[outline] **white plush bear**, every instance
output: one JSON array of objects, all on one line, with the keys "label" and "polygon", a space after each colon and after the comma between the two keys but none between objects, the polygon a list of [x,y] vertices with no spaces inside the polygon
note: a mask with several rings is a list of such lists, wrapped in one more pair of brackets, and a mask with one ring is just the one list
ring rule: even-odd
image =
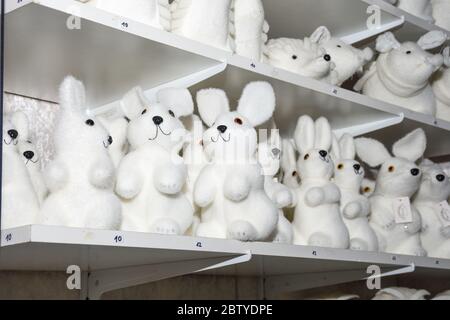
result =
[{"label": "white plush bear", "polygon": [[432,15],[435,21],[436,25],[442,28],[450,31],[450,21],[449,17],[450,9],[450,0],[431,0],[432,6]]},{"label": "white plush bear", "polygon": [[300,186],[300,182],[296,164],[297,158],[297,151],[293,141],[289,139],[283,139],[282,144],[282,151],[283,149],[281,161],[282,177],[282,183],[288,187],[294,189],[298,188]]},{"label": "white plush bear", "polygon": [[365,138],[356,139],[355,143],[358,156],[366,163],[372,167],[381,166],[377,178],[375,192],[370,199],[372,212],[370,220],[371,226],[376,233],[378,239],[380,251],[398,254],[425,256],[426,252],[422,247],[420,239],[421,222],[420,215],[416,208],[410,204],[409,200],[420,187],[421,171],[415,163],[424,153],[426,146],[426,137],[423,129],[417,129],[395,143],[392,150],[395,157],[392,157],[383,144],[373,139]]},{"label": "white plush bear", "polygon": [[23,160],[18,152],[17,146],[20,138],[20,132],[28,132],[28,121],[25,114],[16,111],[11,117],[3,115],[3,134],[2,167],[2,197],[1,220],[1,229],[8,229],[37,223],[37,219],[39,211],[39,203],[28,172]]},{"label": "white plush bear", "polygon": [[417,43],[411,42],[399,43],[395,38],[394,34],[390,32],[385,33],[377,38],[376,49],[381,53],[377,60],[355,86],[354,88],[357,92],[362,90],[363,94],[418,112],[430,115],[435,115],[436,111],[436,104],[434,95],[429,80],[433,73],[439,69],[443,62],[442,55],[438,54],[434,55],[425,51],[431,49],[439,47],[445,42],[447,37],[445,33],[438,31],[432,31],[421,37]]},{"label": "white plush bear", "polygon": [[350,249],[354,250],[373,251],[378,251],[378,241],[375,233],[369,224],[370,206],[369,200],[360,193],[361,184],[365,174],[364,168],[355,160],[356,152],[353,137],[345,133],[339,141],[333,138],[333,146],[331,155],[335,166],[334,183],[339,187],[341,195],[340,205],[342,217],[350,235]]},{"label": "white plush bear", "polygon": [[328,82],[334,84],[338,84],[338,76],[335,70],[335,65],[331,60],[331,56],[326,53],[325,49],[321,47],[320,38],[319,33],[313,33],[311,37],[307,37],[303,40],[297,39],[285,38],[273,39],[269,40],[264,50],[264,61],[273,66],[279,68],[307,77]]},{"label": "white plush bear", "polygon": [[294,136],[297,149],[300,154],[297,164],[298,171],[301,179],[301,185],[296,194],[297,201],[293,223],[294,229],[294,244],[324,247],[341,248],[345,249],[349,247],[349,234],[340,213],[340,201],[341,195],[338,187],[330,181],[334,172],[334,165],[329,153],[332,142],[332,134],[329,122],[323,117],[314,122],[310,116],[301,116],[298,121]]},{"label": "white plush bear", "polygon": [[372,300],[405,300],[403,301],[410,300],[426,300],[425,297],[430,295],[429,291],[423,290],[419,290],[406,288],[394,287],[386,288],[379,291]]},{"label": "white plush bear", "polygon": [[357,73],[362,73],[365,65],[373,59],[373,53],[372,49],[368,47],[362,50],[356,48],[337,38],[332,37],[330,31],[325,27],[321,25],[314,33],[313,37],[318,37],[320,45],[331,58],[331,62],[336,66],[334,70],[337,74],[337,81],[336,85],[340,86],[347,80]]},{"label": "white plush bear", "polygon": [[272,86],[265,82],[254,82],[247,85],[243,92],[236,112],[231,112],[226,94],[222,90],[216,89],[208,89],[200,91],[198,95],[210,102],[199,105],[199,111],[202,119],[209,128],[204,134],[203,138],[205,149],[212,162],[203,169],[195,184],[194,195],[195,203],[202,208],[201,217],[201,222],[197,229],[197,236],[205,237],[234,239],[244,241],[257,241],[269,239],[277,226],[278,218],[278,209],[266,194],[264,188],[264,179],[261,168],[256,159],[257,141],[257,134],[254,127],[262,124],[271,118],[275,107],[275,95]]},{"label": "white plush bear", "polygon": [[432,84],[433,91],[436,98],[436,106],[437,108],[436,117],[450,122],[450,47],[446,47],[443,52],[445,66],[435,74]]},{"label": "white plush bear", "polygon": [[434,20],[432,14],[432,9],[431,0],[394,0],[399,8],[413,15],[428,21],[433,22],[434,22]]},{"label": "white plush bear", "polygon": [[422,220],[422,226],[421,239],[424,249],[428,252],[428,256],[439,258],[450,259],[450,208],[447,201],[450,195],[450,180],[440,165],[427,161],[422,164],[421,168],[423,173],[422,180],[419,190],[415,196],[414,206],[420,213]]},{"label": "white plush bear", "polygon": [[44,172],[44,177],[50,192],[48,198],[44,201],[41,212],[42,224],[81,228],[116,230],[121,224],[121,205],[113,190],[115,175],[115,170],[107,149],[112,142],[110,135],[96,118],[91,116],[86,104],[84,84],[69,75],[64,80],[60,88],[60,110],[54,133],[55,156]]},{"label": "white plush bear", "polygon": [[179,118],[193,114],[193,103],[191,95],[187,89],[168,88],[157,92],[158,103],[151,104],[141,92],[136,92],[136,99],[141,100],[140,104],[147,106],[137,117],[134,112],[125,115],[130,119],[128,131],[128,139],[131,151],[123,159],[118,170],[116,191],[123,201],[123,217],[122,230],[166,234],[183,235],[191,225],[193,217],[193,208],[183,192],[187,176],[187,168],[179,154],[185,139],[186,132]]}]

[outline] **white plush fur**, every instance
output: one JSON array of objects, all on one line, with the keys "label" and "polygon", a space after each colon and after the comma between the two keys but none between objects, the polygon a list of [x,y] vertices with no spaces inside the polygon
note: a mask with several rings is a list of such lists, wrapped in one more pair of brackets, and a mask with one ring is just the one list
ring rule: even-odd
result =
[{"label": "white plush fur", "polygon": [[271,85],[265,82],[252,82],[245,87],[236,112],[231,112],[224,92],[217,89],[208,89],[200,94],[209,99],[209,103],[199,105],[199,111],[202,118],[210,128],[204,133],[203,138],[205,149],[213,162],[203,169],[195,185],[194,194],[195,203],[202,208],[201,217],[201,222],[197,229],[197,235],[202,237],[227,238],[245,241],[255,241],[269,239],[277,226],[278,218],[278,209],[265,193],[264,186],[264,177],[261,171],[261,167],[256,161],[257,135],[255,128],[271,118],[275,107],[275,95]]},{"label": "white plush fur", "polygon": [[294,228],[294,243],[298,245],[306,245],[337,248],[349,248],[349,234],[340,213],[340,201],[341,195],[338,187],[330,181],[334,172],[334,165],[329,153],[332,142],[332,133],[328,121],[324,118],[320,118],[314,123],[313,119],[308,116],[302,116],[298,121],[294,136],[296,145],[300,155],[297,163],[297,167],[301,180],[301,186],[296,191],[296,198],[297,202],[293,224]]},{"label": "white plush fur", "polygon": [[431,22],[433,22],[432,11],[431,0],[397,0],[397,6],[401,9],[411,14]]},{"label": "white plush fur", "polygon": [[450,31],[450,21],[449,17],[450,7],[450,0],[431,0],[432,6],[432,15],[435,21],[436,25],[442,28]]},{"label": "white plush fur", "polygon": [[426,296],[428,296],[431,294],[425,290],[419,290],[406,288],[394,287],[390,288],[386,288],[379,291],[372,300],[426,300]]},{"label": "white plush fur", "polygon": [[135,93],[140,105],[146,106],[138,116],[133,110],[125,114],[130,120],[128,131],[128,138],[131,152],[124,157],[118,169],[116,192],[123,200],[123,221],[121,229],[127,231],[149,232],[153,233],[183,235],[192,224],[193,214],[193,208],[184,194],[183,190],[187,176],[187,169],[179,153],[186,137],[186,132],[179,118],[191,115],[193,111],[193,103],[191,95],[187,89],[180,89],[171,88],[161,90],[157,95],[158,103],[150,104],[139,89]]},{"label": "white plush fur", "polygon": [[434,76],[432,86],[434,94],[436,98],[436,106],[437,108],[436,117],[450,122],[450,47],[446,47],[443,52],[444,60],[444,67],[439,70]]},{"label": "white plush fur", "polygon": [[41,212],[42,224],[82,228],[105,229],[116,229],[120,226],[121,218],[121,205],[119,199],[113,194],[113,189],[115,174],[114,166],[107,150],[110,144],[110,136],[98,120],[90,115],[85,100],[85,89],[81,82],[69,76],[65,78],[60,88],[60,104],[61,108],[55,130],[54,142],[55,146],[55,158],[47,167],[44,173],[44,177],[50,192],[49,197],[44,201]]},{"label": "white plush fur", "polygon": [[39,211],[39,205],[36,193],[34,189],[27,169],[18,151],[18,144],[20,137],[20,131],[28,135],[28,121],[25,115],[19,111],[9,116],[3,115],[4,120],[3,124],[2,177],[2,190],[1,229],[8,229],[37,223],[37,219]]},{"label": "white plush fur", "polygon": [[431,115],[435,115],[436,111],[436,104],[434,95],[429,80],[433,73],[439,69],[443,62],[442,55],[428,53],[426,50],[432,49],[438,47],[444,43],[447,37],[445,33],[438,31],[432,31],[423,36],[417,43],[411,42],[399,43],[391,32],[386,33],[378,37],[376,47],[380,54],[377,60],[355,86],[355,91],[362,91],[365,95],[391,103],[414,111]]},{"label": "white plush fur", "polygon": [[347,80],[357,73],[363,73],[363,68],[373,57],[373,53],[372,49],[368,47],[362,50],[356,48],[337,38],[332,37],[330,32],[326,27],[322,26],[315,31],[315,36],[320,38],[320,46],[330,55],[332,63],[336,66],[334,70],[337,74],[337,81],[336,85],[342,85]]},{"label": "white plush fur", "polygon": [[438,294],[431,300],[442,300],[449,301],[450,299],[450,290],[448,290],[446,291]]},{"label": "white plush fur", "polygon": [[370,220],[371,226],[377,234],[380,251],[399,254],[422,256],[426,255],[426,251],[422,247],[420,239],[421,222],[420,215],[416,208],[411,204],[413,222],[405,224],[396,224],[393,201],[401,197],[412,197],[419,188],[421,179],[421,172],[415,163],[423,154],[426,148],[426,137],[423,129],[416,129],[393,145],[393,158],[383,144],[375,140],[366,138],[355,139],[355,143],[358,156],[371,167],[381,166],[377,178],[375,192],[370,199],[372,212]]},{"label": "white plush fur", "polygon": [[350,235],[350,248],[353,250],[374,251],[378,251],[378,241],[375,233],[369,224],[370,207],[370,203],[368,199],[360,193],[361,186],[365,173],[364,169],[359,162],[355,161],[356,152],[353,137],[345,133],[340,140],[334,139],[332,151],[332,158],[335,165],[334,173],[334,181],[339,188],[341,193],[340,205],[342,217]]},{"label": "white plush fur", "polygon": [[[447,200],[450,195],[450,179],[440,165],[432,163],[424,163],[421,167],[423,172],[422,181],[419,190],[415,196],[414,205],[420,213],[422,220],[422,226],[421,239],[423,247],[427,251],[429,256],[439,258],[450,259],[450,226],[444,227],[439,217],[441,214],[440,203]],[[450,224],[450,211],[447,214]]]}]

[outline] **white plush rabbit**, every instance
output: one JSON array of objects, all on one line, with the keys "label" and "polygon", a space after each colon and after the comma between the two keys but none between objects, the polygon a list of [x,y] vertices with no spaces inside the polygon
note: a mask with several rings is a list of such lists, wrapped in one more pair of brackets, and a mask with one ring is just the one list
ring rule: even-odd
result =
[{"label": "white plush rabbit", "polygon": [[101,229],[118,229],[121,221],[121,205],[119,200],[113,192],[113,187],[115,179],[115,169],[107,149],[111,145],[112,141],[109,134],[95,117],[91,116],[86,104],[84,84],[69,75],[64,80],[60,88],[60,110],[54,134],[55,156],[44,172],[44,177],[49,190],[50,194],[43,204],[41,212],[42,224],[71,227]]},{"label": "white plush rabbit", "polygon": [[191,224],[193,217],[193,208],[183,192],[187,176],[187,168],[179,154],[185,140],[186,132],[180,118],[193,114],[193,103],[191,95],[187,89],[168,88],[157,92],[157,103],[150,103],[140,90],[136,90],[136,100],[145,107],[138,116],[132,108],[126,115],[130,120],[128,131],[128,139],[131,151],[124,158],[119,167],[116,187],[116,191],[123,201],[123,217],[122,230],[166,234],[184,235]]},{"label": "white plush rabbit", "polygon": [[338,187],[330,181],[334,173],[334,165],[329,153],[332,142],[332,133],[328,120],[323,117],[314,122],[310,116],[303,116],[299,118],[294,136],[296,145],[300,155],[297,164],[298,171],[301,179],[301,185],[296,194],[297,201],[293,223],[294,229],[294,244],[324,247],[341,248],[349,248],[349,234],[340,213],[340,201],[341,195]]},{"label": "white plush rabbit", "polygon": [[378,241],[375,233],[369,224],[370,204],[368,199],[360,193],[361,184],[365,174],[364,168],[355,160],[356,152],[353,137],[345,133],[339,141],[334,140],[331,156],[335,165],[334,181],[339,188],[341,193],[341,198],[340,202],[341,212],[344,222],[348,229],[350,236],[350,248],[353,250],[374,251],[378,251]]},{"label": "white plush rabbit", "polygon": [[394,156],[393,158],[383,144],[373,139],[365,138],[356,139],[355,143],[358,156],[366,163],[372,167],[381,166],[377,178],[375,192],[370,199],[372,214],[369,222],[377,235],[380,251],[399,254],[425,256],[426,252],[423,248],[420,240],[421,220],[417,209],[411,205],[409,200],[420,187],[421,173],[419,168],[414,162],[423,156],[426,146],[426,137],[423,129],[417,129],[395,143],[392,150]]},{"label": "white plush rabbit", "polygon": [[405,300],[403,301],[410,300],[426,300],[426,296],[428,296],[431,294],[425,290],[419,290],[406,288],[394,287],[386,288],[379,291],[372,300]]},{"label": "white plush rabbit", "polygon": [[422,164],[421,167],[423,173],[422,180],[419,190],[415,196],[414,205],[420,213],[422,220],[422,226],[421,239],[424,249],[428,252],[428,256],[447,259],[450,259],[450,208],[447,201],[450,195],[450,180],[440,165],[427,161]]},{"label": "white plush rabbit", "polygon": [[446,47],[443,52],[444,60],[444,67],[439,70],[435,75],[433,79],[432,86],[434,94],[436,98],[436,106],[437,108],[436,117],[450,122],[450,47]]},{"label": "white plush rabbit", "polygon": [[296,163],[297,161],[297,151],[293,141],[289,139],[283,139],[282,142],[282,151],[283,149],[281,161],[282,175],[282,183],[288,187],[294,189],[300,186],[299,176]]},{"label": "white plush rabbit", "polygon": [[2,159],[2,197],[1,220],[1,229],[8,229],[38,223],[39,204],[38,199],[28,172],[24,162],[18,151],[18,143],[20,138],[20,134],[28,135],[28,121],[24,113],[16,112],[10,116],[3,115],[3,136]]},{"label": "white plush rabbit", "polygon": [[436,106],[435,97],[432,89],[429,83],[430,78],[441,66],[443,62],[443,57],[439,54],[432,54],[426,51],[440,46],[447,40],[447,35],[440,31],[431,31],[420,38],[417,43],[411,42],[406,42],[402,44],[397,41],[393,33],[388,32],[378,37],[376,43],[376,49],[380,54],[377,60],[353,88],[357,91],[361,91],[366,95],[378,99],[418,112],[430,115],[435,115],[436,111]]},{"label": "white plush rabbit", "polygon": [[222,90],[214,89],[201,90],[197,95],[210,102],[199,105],[199,111],[202,119],[209,128],[204,134],[203,141],[207,155],[211,157],[212,162],[203,169],[195,185],[194,194],[195,203],[202,208],[201,222],[197,229],[197,235],[202,237],[227,238],[245,241],[267,240],[275,230],[278,220],[278,209],[268,197],[264,189],[264,179],[261,168],[256,159],[257,141],[257,135],[255,127],[262,124],[271,118],[275,107],[275,95],[271,85],[265,82],[252,82],[245,87],[236,112],[231,112],[226,94]]},{"label": "white plush rabbit", "polygon": [[432,6],[432,15],[435,21],[436,25],[442,28],[450,31],[450,21],[449,17],[450,7],[450,0],[431,0]]},{"label": "white plush rabbit", "polygon": [[373,194],[375,190],[376,184],[377,183],[373,180],[372,179],[364,178],[361,184],[361,192],[366,198],[370,198]]},{"label": "white plush rabbit", "polygon": [[396,0],[397,4],[398,7],[403,10],[413,15],[431,22],[435,22],[432,16],[432,11],[431,0]]}]

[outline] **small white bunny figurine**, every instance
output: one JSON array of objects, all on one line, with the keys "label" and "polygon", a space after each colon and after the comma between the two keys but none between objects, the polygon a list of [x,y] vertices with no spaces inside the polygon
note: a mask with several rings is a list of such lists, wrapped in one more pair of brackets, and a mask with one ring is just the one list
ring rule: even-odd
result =
[{"label": "small white bunny figurine", "polygon": [[354,250],[373,251],[378,251],[378,241],[375,233],[369,224],[370,204],[369,200],[360,193],[361,184],[365,174],[364,168],[355,160],[356,152],[353,137],[348,134],[344,134],[339,141],[333,138],[333,146],[331,155],[335,165],[334,183],[339,187],[341,194],[341,212],[344,222],[348,229],[350,236],[350,249]]},{"label": "small white bunny figurine", "polygon": [[340,213],[340,201],[341,195],[338,187],[330,181],[334,173],[334,165],[329,153],[332,142],[332,134],[329,122],[323,117],[314,122],[310,116],[303,116],[299,118],[294,136],[295,143],[300,155],[297,166],[301,181],[301,187],[297,189],[295,214],[293,223],[294,229],[294,244],[324,247],[341,248],[345,249],[349,247],[349,234]]},{"label": "small white bunny figurine", "polygon": [[60,88],[60,110],[54,134],[55,152],[55,158],[47,167],[43,175],[50,193],[43,204],[41,212],[43,224],[82,228],[115,230],[119,228],[121,221],[121,205],[113,190],[115,179],[115,169],[107,149],[113,142],[109,134],[97,119],[91,115],[86,103],[84,84],[69,75],[64,80]]},{"label": "small white bunny figurine", "polygon": [[270,84],[265,82],[252,82],[245,87],[236,112],[231,112],[226,94],[222,90],[216,89],[207,89],[199,92],[197,96],[210,102],[199,105],[199,112],[202,119],[209,128],[203,135],[204,146],[207,154],[211,159],[211,163],[203,169],[195,184],[194,193],[195,203],[202,208],[201,217],[201,222],[197,229],[197,236],[205,237],[234,239],[244,241],[256,241],[269,239],[277,226],[278,218],[278,209],[267,195],[264,189],[264,179],[261,168],[256,159],[257,141],[257,135],[255,127],[264,123],[271,118],[275,108],[275,94]]},{"label": "small white bunny figurine", "polygon": [[378,37],[376,43],[376,49],[380,54],[376,62],[373,63],[370,68],[354,87],[355,91],[361,91],[366,95],[378,99],[418,112],[434,116],[436,112],[436,106],[435,97],[432,89],[429,83],[431,77],[441,66],[443,62],[443,57],[439,54],[432,54],[426,51],[440,46],[447,40],[447,36],[444,32],[438,31],[431,31],[420,38],[417,43],[411,42],[406,42],[402,44],[397,41],[393,33],[388,32]]},{"label": "small white bunny figurine", "polygon": [[419,290],[406,288],[394,287],[386,288],[379,291],[372,300],[401,300],[405,301],[422,300],[426,300],[426,296],[428,296],[431,294],[425,290]]},{"label": "small white bunny figurine", "polygon": [[282,151],[283,149],[281,161],[282,175],[282,183],[288,187],[294,189],[298,188],[300,186],[300,182],[296,163],[297,159],[297,152],[293,141],[289,139],[283,139],[282,142]]},{"label": "small white bunny figurine", "polygon": [[421,239],[424,249],[428,252],[428,256],[439,258],[450,259],[450,208],[447,201],[450,195],[450,180],[440,165],[432,163],[431,161],[422,162],[421,168],[423,173],[422,180],[419,190],[415,196],[414,205],[420,213],[422,220],[422,226]]},{"label": "small white bunny figurine", "polygon": [[436,106],[437,108],[436,117],[443,120],[450,122],[450,47],[446,47],[443,52],[444,60],[444,65],[435,75],[433,79],[432,86],[434,94],[436,98]]},{"label": "small white bunny figurine", "polygon": [[370,199],[372,212],[370,220],[371,226],[376,233],[378,239],[380,251],[398,254],[425,256],[426,252],[423,248],[420,240],[421,220],[417,209],[411,205],[409,200],[420,187],[421,173],[419,168],[414,162],[423,156],[426,146],[426,137],[423,129],[417,129],[395,143],[392,150],[394,156],[393,158],[383,144],[373,139],[365,138],[356,139],[355,143],[358,156],[371,167],[381,166],[377,178],[375,192]]}]

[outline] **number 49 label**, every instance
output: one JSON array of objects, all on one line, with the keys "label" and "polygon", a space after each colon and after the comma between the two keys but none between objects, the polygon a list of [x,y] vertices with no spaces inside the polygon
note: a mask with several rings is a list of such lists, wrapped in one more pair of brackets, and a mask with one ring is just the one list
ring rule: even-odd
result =
[{"label": "number 49 label", "polygon": [[448,202],[446,201],[439,203],[438,211],[438,215],[439,219],[444,227],[449,227],[450,225],[450,206]]}]

